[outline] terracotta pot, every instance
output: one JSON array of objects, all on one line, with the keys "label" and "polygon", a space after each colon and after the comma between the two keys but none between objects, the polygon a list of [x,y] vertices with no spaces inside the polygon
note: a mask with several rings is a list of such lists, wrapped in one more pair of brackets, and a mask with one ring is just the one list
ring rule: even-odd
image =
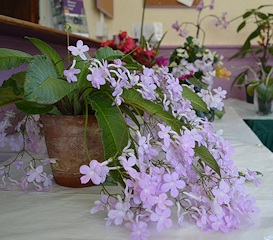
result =
[{"label": "terracotta pot", "polygon": [[[85,116],[65,116],[41,115],[41,120],[43,124],[45,139],[49,158],[58,158],[57,163],[51,165],[54,178],[57,184],[68,187],[84,187],[94,185],[90,182],[89,184],[81,184],[80,179],[81,175],[79,171],[80,166],[84,164],[89,165],[88,157],[84,145],[84,132]],[[101,162],[104,160],[101,130],[98,126],[95,116],[90,115],[89,118],[87,136],[87,144],[91,158],[91,159],[96,159]]]}]

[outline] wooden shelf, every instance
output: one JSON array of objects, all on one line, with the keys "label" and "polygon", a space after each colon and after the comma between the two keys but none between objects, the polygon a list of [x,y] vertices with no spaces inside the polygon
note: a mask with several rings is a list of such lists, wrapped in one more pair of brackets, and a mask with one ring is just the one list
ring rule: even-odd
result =
[{"label": "wooden shelf", "polygon": [[[67,45],[67,33],[63,31],[39,25],[40,24],[33,23],[18,19],[2,15],[0,15],[0,35],[11,37],[22,38],[27,37],[25,36],[31,37],[35,37],[40,39],[46,42],[62,45]],[[91,48],[100,48],[100,42],[89,38],[80,36],[73,34],[69,34],[69,40],[70,44],[75,44],[77,40],[81,39],[86,44]]]}]

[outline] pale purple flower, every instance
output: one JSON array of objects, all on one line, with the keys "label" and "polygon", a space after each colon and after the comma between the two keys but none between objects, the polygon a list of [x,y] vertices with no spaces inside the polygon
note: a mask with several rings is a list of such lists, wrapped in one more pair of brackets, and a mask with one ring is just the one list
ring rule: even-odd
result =
[{"label": "pale purple flower", "polygon": [[52,186],[52,182],[53,176],[52,174],[48,174],[44,173],[43,176],[43,183],[44,187],[48,187]]},{"label": "pale purple flower", "polygon": [[156,201],[157,207],[163,210],[167,208],[167,206],[172,206],[173,204],[173,202],[172,201],[168,199],[168,195],[165,193],[161,193],[156,199]]},{"label": "pale purple flower", "polygon": [[104,182],[109,171],[109,168],[106,166],[101,165],[97,160],[92,160],[89,165],[90,166],[84,165],[83,164],[80,168],[80,173],[85,175],[80,178],[82,184],[85,184],[91,180],[93,183],[97,185]]},{"label": "pale purple flower", "polygon": [[259,186],[261,184],[261,180],[259,178],[258,180],[257,173],[256,171],[252,171],[248,169],[248,171],[245,176],[247,180],[252,181],[255,186]]},{"label": "pale purple flower", "polygon": [[167,208],[163,210],[159,208],[155,208],[155,212],[152,213],[150,217],[151,221],[153,221],[157,222],[157,227],[156,227],[158,232],[161,232],[164,228],[164,226],[168,227],[169,229],[172,225],[172,220],[169,218],[171,214],[171,210],[168,208]]},{"label": "pale purple flower", "polygon": [[215,231],[219,231],[220,230],[224,232],[228,232],[226,230],[226,224],[223,218],[223,217],[218,216],[211,214],[213,215],[211,215],[207,218],[210,220],[212,229]]},{"label": "pale purple flower", "polygon": [[177,20],[176,21],[176,22],[172,24],[172,28],[176,30],[177,31],[181,30],[180,29],[180,26]]},{"label": "pale purple flower", "polygon": [[146,174],[142,174],[140,181],[139,179],[140,195],[139,193],[140,199],[144,202],[148,201],[147,202],[151,205],[154,205],[156,197],[154,196],[156,192],[156,187],[152,182],[150,176]]},{"label": "pale purple flower", "polygon": [[188,36],[189,33],[190,32],[185,29],[180,29],[179,32],[179,36],[184,38]]},{"label": "pale purple flower", "polygon": [[150,231],[147,228],[147,223],[142,221],[136,221],[138,222],[126,223],[125,225],[129,230],[130,228],[131,234],[131,239],[134,240],[147,240],[150,235]]},{"label": "pale purple flower", "polygon": [[204,6],[204,1],[202,0],[200,0],[198,6],[197,4],[196,9],[199,13],[200,12],[203,10]]},{"label": "pale purple flower", "polygon": [[119,159],[124,168],[128,173],[131,177],[135,178],[138,176],[138,172],[132,167],[136,165],[136,158],[135,156],[131,156],[127,159],[126,157],[120,156]]},{"label": "pale purple flower", "polygon": [[16,167],[16,169],[22,169],[24,165],[24,162],[21,160],[17,160],[19,161],[16,161],[13,163]]},{"label": "pale purple flower", "polygon": [[164,145],[167,147],[171,146],[170,145],[171,139],[169,133],[170,135],[171,127],[169,126],[165,126],[162,124],[158,124],[158,125],[160,129],[160,131],[158,131],[158,135],[162,140],[163,138]]},{"label": "pale purple flower", "polygon": [[44,166],[40,165],[36,168],[31,168],[31,169],[27,171],[27,176],[28,174],[27,181],[30,182],[34,182],[32,181],[40,182],[42,181],[42,177],[43,167]]},{"label": "pale purple flower", "polygon": [[99,89],[100,89],[100,86],[105,84],[106,82],[105,78],[106,76],[106,72],[101,69],[97,68],[93,68],[91,71],[91,72],[92,73],[87,75],[87,80],[91,82],[93,87]]},{"label": "pale purple flower", "polygon": [[179,193],[178,189],[182,189],[181,190],[185,187],[185,182],[183,180],[179,179],[179,174],[177,172],[173,172],[170,174],[164,174],[163,177],[165,183],[163,184],[162,185],[161,190],[165,192],[170,191],[168,190],[172,191],[170,193],[173,198],[177,197]]},{"label": "pale purple flower", "polygon": [[108,217],[113,220],[115,225],[120,225],[124,222],[123,221],[128,219],[128,215],[126,214],[130,214],[129,208],[130,210],[130,205],[129,203],[117,202],[114,207],[114,209],[111,209],[108,213]]},{"label": "pale purple flower", "polygon": [[223,180],[222,180],[219,185],[219,187],[214,188],[212,191],[212,192],[215,196],[215,197],[220,205],[224,204],[228,204],[230,200],[230,186]]},{"label": "pale purple flower", "polygon": [[82,60],[86,60],[87,59],[84,53],[88,51],[89,51],[89,47],[86,45],[84,45],[82,40],[78,40],[76,44],[76,48],[75,46],[70,46],[69,45],[68,50],[72,52],[70,53],[75,56],[80,56]]},{"label": "pale purple flower", "polygon": [[67,70],[64,70],[64,75],[69,83],[73,82],[77,82],[78,78],[77,80],[77,76],[74,75],[81,73],[80,72],[82,71],[79,69],[71,68]]}]

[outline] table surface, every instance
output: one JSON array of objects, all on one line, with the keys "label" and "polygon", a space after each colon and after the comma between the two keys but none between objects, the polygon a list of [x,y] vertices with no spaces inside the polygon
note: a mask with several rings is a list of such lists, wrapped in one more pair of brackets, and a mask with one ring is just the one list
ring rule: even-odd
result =
[{"label": "table surface", "polygon": [[[93,187],[77,189],[72,189],[63,187],[53,184],[52,189],[48,192],[40,192],[30,191],[25,193],[20,190],[4,191],[0,191],[0,240],[61,240],[72,239],[93,240],[97,239],[110,240],[114,240],[129,239],[129,232],[124,226],[115,226],[105,227],[105,213],[101,212],[93,215],[89,213],[89,209],[93,206],[93,202],[100,198],[99,193],[100,187]],[[273,155],[261,142],[245,123],[242,119],[249,114],[246,110],[240,112],[240,106],[246,105],[238,100],[231,99],[225,102],[226,113],[221,120],[215,119],[215,129],[223,129],[224,133],[224,138],[230,142],[234,148],[234,152],[232,158],[239,170],[246,171],[247,168],[258,171],[263,172],[262,183],[261,187],[256,187],[252,184],[248,184],[249,192],[257,199],[257,205],[260,209],[260,213],[256,216],[254,216],[252,224],[246,224],[243,220],[238,230],[226,234],[211,232],[206,233],[202,232],[194,225],[186,221],[183,227],[174,226],[159,233],[151,226],[151,235],[149,239],[166,240],[172,239],[195,240],[206,240],[204,239],[217,240],[221,239],[230,240],[273,240]],[[0,151],[0,159],[3,160],[8,153]],[[252,111],[251,106],[247,107]]]}]

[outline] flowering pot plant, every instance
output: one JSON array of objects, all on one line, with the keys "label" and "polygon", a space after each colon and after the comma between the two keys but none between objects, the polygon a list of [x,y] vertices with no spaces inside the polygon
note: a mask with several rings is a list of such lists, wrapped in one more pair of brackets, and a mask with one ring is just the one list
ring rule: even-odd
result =
[{"label": "flowering pot plant", "polygon": [[[180,25],[177,21],[171,26],[178,32],[179,36],[185,38],[184,44],[173,51],[169,60],[169,66],[173,75],[179,78],[183,84],[192,85],[198,94],[206,103],[209,109],[210,114],[199,112],[202,116],[206,116],[213,119],[214,114],[221,118],[224,113],[223,102],[221,101],[225,98],[226,90],[222,91],[221,86],[217,89],[212,89],[215,76],[228,79],[231,74],[226,68],[223,68],[223,56],[218,55],[218,53],[212,51],[203,45],[205,37],[205,32],[201,26],[203,21],[209,17],[213,18],[215,26],[221,25],[225,28],[225,14],[220,18],[213,14],[203,16],[202,14],[204,10],[208,8],[211,10],[214,8],[214,0],[208,5],[204,5],[204,1],[200,1],[196,8],[198,12],[196,23],[190,22],[182,22]],[[187,28],[192,25],[196,30],[195,37],[191,36],[188,36],[189,32]],[[204,35],[200,38],[201,33]]]},{"label": "flowering pot plant", "polygon": [[[90,181],[102,186],[101,199],[95,202],[91,212],[94,213],[101,210],[107,212],[106,224],[123,225],[130,230],[132,239],[147,239],[150,234],[148,224],[155,221],[158,232],[173,225],[171,214],[176,213],[179,226],[187,218],[202,230],[210,230],[227,232],[237,228],[241,218],[257,211],[254,198],[246,192],[245,180],[253,180],[255,184],[259,183],[255,172],[249,171],[244,174],[238,171],[231,159],[232,149],[231,144],[223,139],[221,130],[215,132],[213,124],[197,116],[193,106],[206,112],[207,106],[187,84],[183,85],[169,71],[167,67],[153,69],[141,65],[123,53],[109,48],[100,48],[92,58],[86,52],[88,48],[79,40],[76,47],[70,46],[72,62],[66,71],[56,52],[42,41],[31,38],[30,40],[40,49],[43,55],[31,56],[25,53],[1,48],[0,53],[2,59],[0,63],[1,69],[9,69],[26,62],[28,66],[27,70],[6,80],[0,88],[0,101],[2,106],[12,102],[25,114],[86,114],[94,113],[102,130],[105,160],[101,163],[91,157],[89,165],[82,165],[80,168],[82,185]],[[39,184],[45,176],[42,172],[36,171],[39,166],[32,166],[35,175],[25,180]],[[108,181],[116,183],[120,189],[116,194],[108,190]],[[73,104],[73,109],[68,108],[68,103]],[[1,171],[3,180],[6,173]],[[79,112],[80,103],[84,105]]]}]

